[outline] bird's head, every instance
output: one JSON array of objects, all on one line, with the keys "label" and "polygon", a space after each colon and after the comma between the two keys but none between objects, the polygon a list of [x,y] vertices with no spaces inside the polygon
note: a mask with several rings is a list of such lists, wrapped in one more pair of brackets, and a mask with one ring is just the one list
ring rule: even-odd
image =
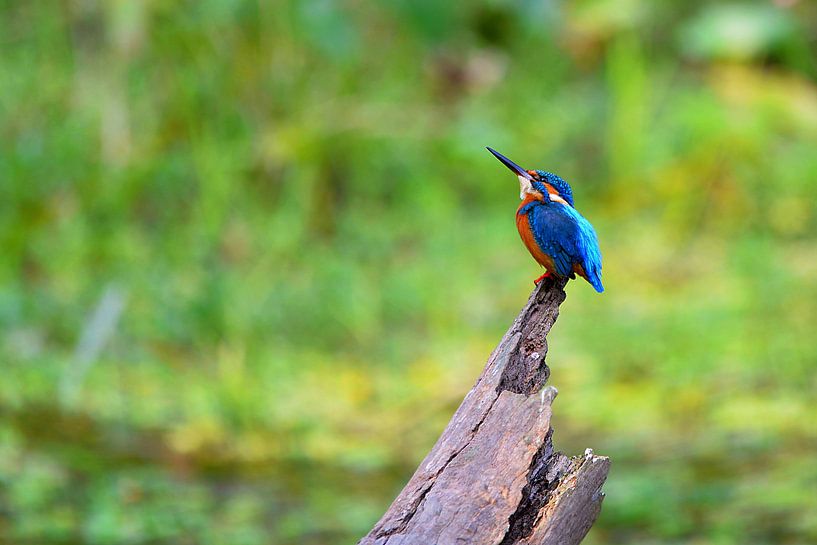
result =
[{"label": "bird's head", "polygon": [[527,195],[532,195],[537,198],[547,201],[561,202],[572,207],[574,206],[573,194],[570,185],[563,179],[555,174],[540,170],[526,170],[489,146],[488,150],[518,177],[520,185],[520,199],[525,199]]}]

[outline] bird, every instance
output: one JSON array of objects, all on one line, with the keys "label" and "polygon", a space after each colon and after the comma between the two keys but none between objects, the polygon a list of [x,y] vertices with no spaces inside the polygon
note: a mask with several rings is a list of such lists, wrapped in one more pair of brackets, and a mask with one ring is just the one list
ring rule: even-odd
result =
[{"label": "bird", "polygon": [[521,203],[516,211],[516,223],[521,239],[535,260],[546,269],[545,273],[533,282],[536,286],[545,278],[552,276],[561,279],[567,278],[574,279],[577,274],[586,280],[597,292],[602,293],[604,289],[601,278],[602,259],[597,235],[592,225],[575,209],[572,188],[565,180],[553,173],[540,170],[526,170],[494,149],[487,147],[490,152],[519,178]]}]

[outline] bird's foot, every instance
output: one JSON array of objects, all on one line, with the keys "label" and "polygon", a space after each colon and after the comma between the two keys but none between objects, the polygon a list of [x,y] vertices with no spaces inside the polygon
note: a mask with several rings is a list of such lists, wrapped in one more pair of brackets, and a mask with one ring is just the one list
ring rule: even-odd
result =
[{"label": "bird's foot", "polygon": [[541,275],[541,276],[534,280],[534,284],[536,287],[540,283],[546,278],[550,278],[551,275],[550,272],[545,272],[545,273]]}]

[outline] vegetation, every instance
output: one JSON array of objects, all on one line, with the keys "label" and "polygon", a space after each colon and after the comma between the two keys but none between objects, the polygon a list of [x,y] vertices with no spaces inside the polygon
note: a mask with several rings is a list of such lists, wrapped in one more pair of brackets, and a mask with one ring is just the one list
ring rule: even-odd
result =
[{"label": "vegetation", "polygon": [[572,183],[578,208],[595,224],[602,244],[606,292],[600,296],[582,282],[573,283],[550,341],[551,383],[560,388],[555,426],[557,446],[575,454],[590,446],[614,459],[603,512],[586,543],[804,543],[817,541],[817,344],[813,339],[817,314],[817,68],[814,61],[817,5],[800,0],[730,4],[712,1],[591,0],[578,2],[284,1],[223,0],[204,2],[2,2],[0,13],[0,362],[0,540],[9,543],[96,543],[307,544],[351,543],[374,523],[435,439],[529,293],[538,271],[514,231],[517,182],[483,147],[489,144],[525,166],[555,171]]}]

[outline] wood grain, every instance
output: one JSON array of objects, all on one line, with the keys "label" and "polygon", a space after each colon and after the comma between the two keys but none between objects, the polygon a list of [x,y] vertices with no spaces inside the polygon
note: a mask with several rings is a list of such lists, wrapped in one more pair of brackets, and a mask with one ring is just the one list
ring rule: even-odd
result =
[{"label": "wood grain", "polygon": [[548,334],[558,315],[560,304],[565,300],[564,281],[546,279],[534,290],[527,303],[490,357],[475,385],[468,393],[439,439],[384,515],[359,545],[538,544],[575,544],[582,540],[598,515],[603,497],[601,490],[609,468],[609,459],[595,455],[588,449],[583,456],[571,458],[552,450],[551,404],[558,391],[545,385],[550,371],[545,362]]}]

